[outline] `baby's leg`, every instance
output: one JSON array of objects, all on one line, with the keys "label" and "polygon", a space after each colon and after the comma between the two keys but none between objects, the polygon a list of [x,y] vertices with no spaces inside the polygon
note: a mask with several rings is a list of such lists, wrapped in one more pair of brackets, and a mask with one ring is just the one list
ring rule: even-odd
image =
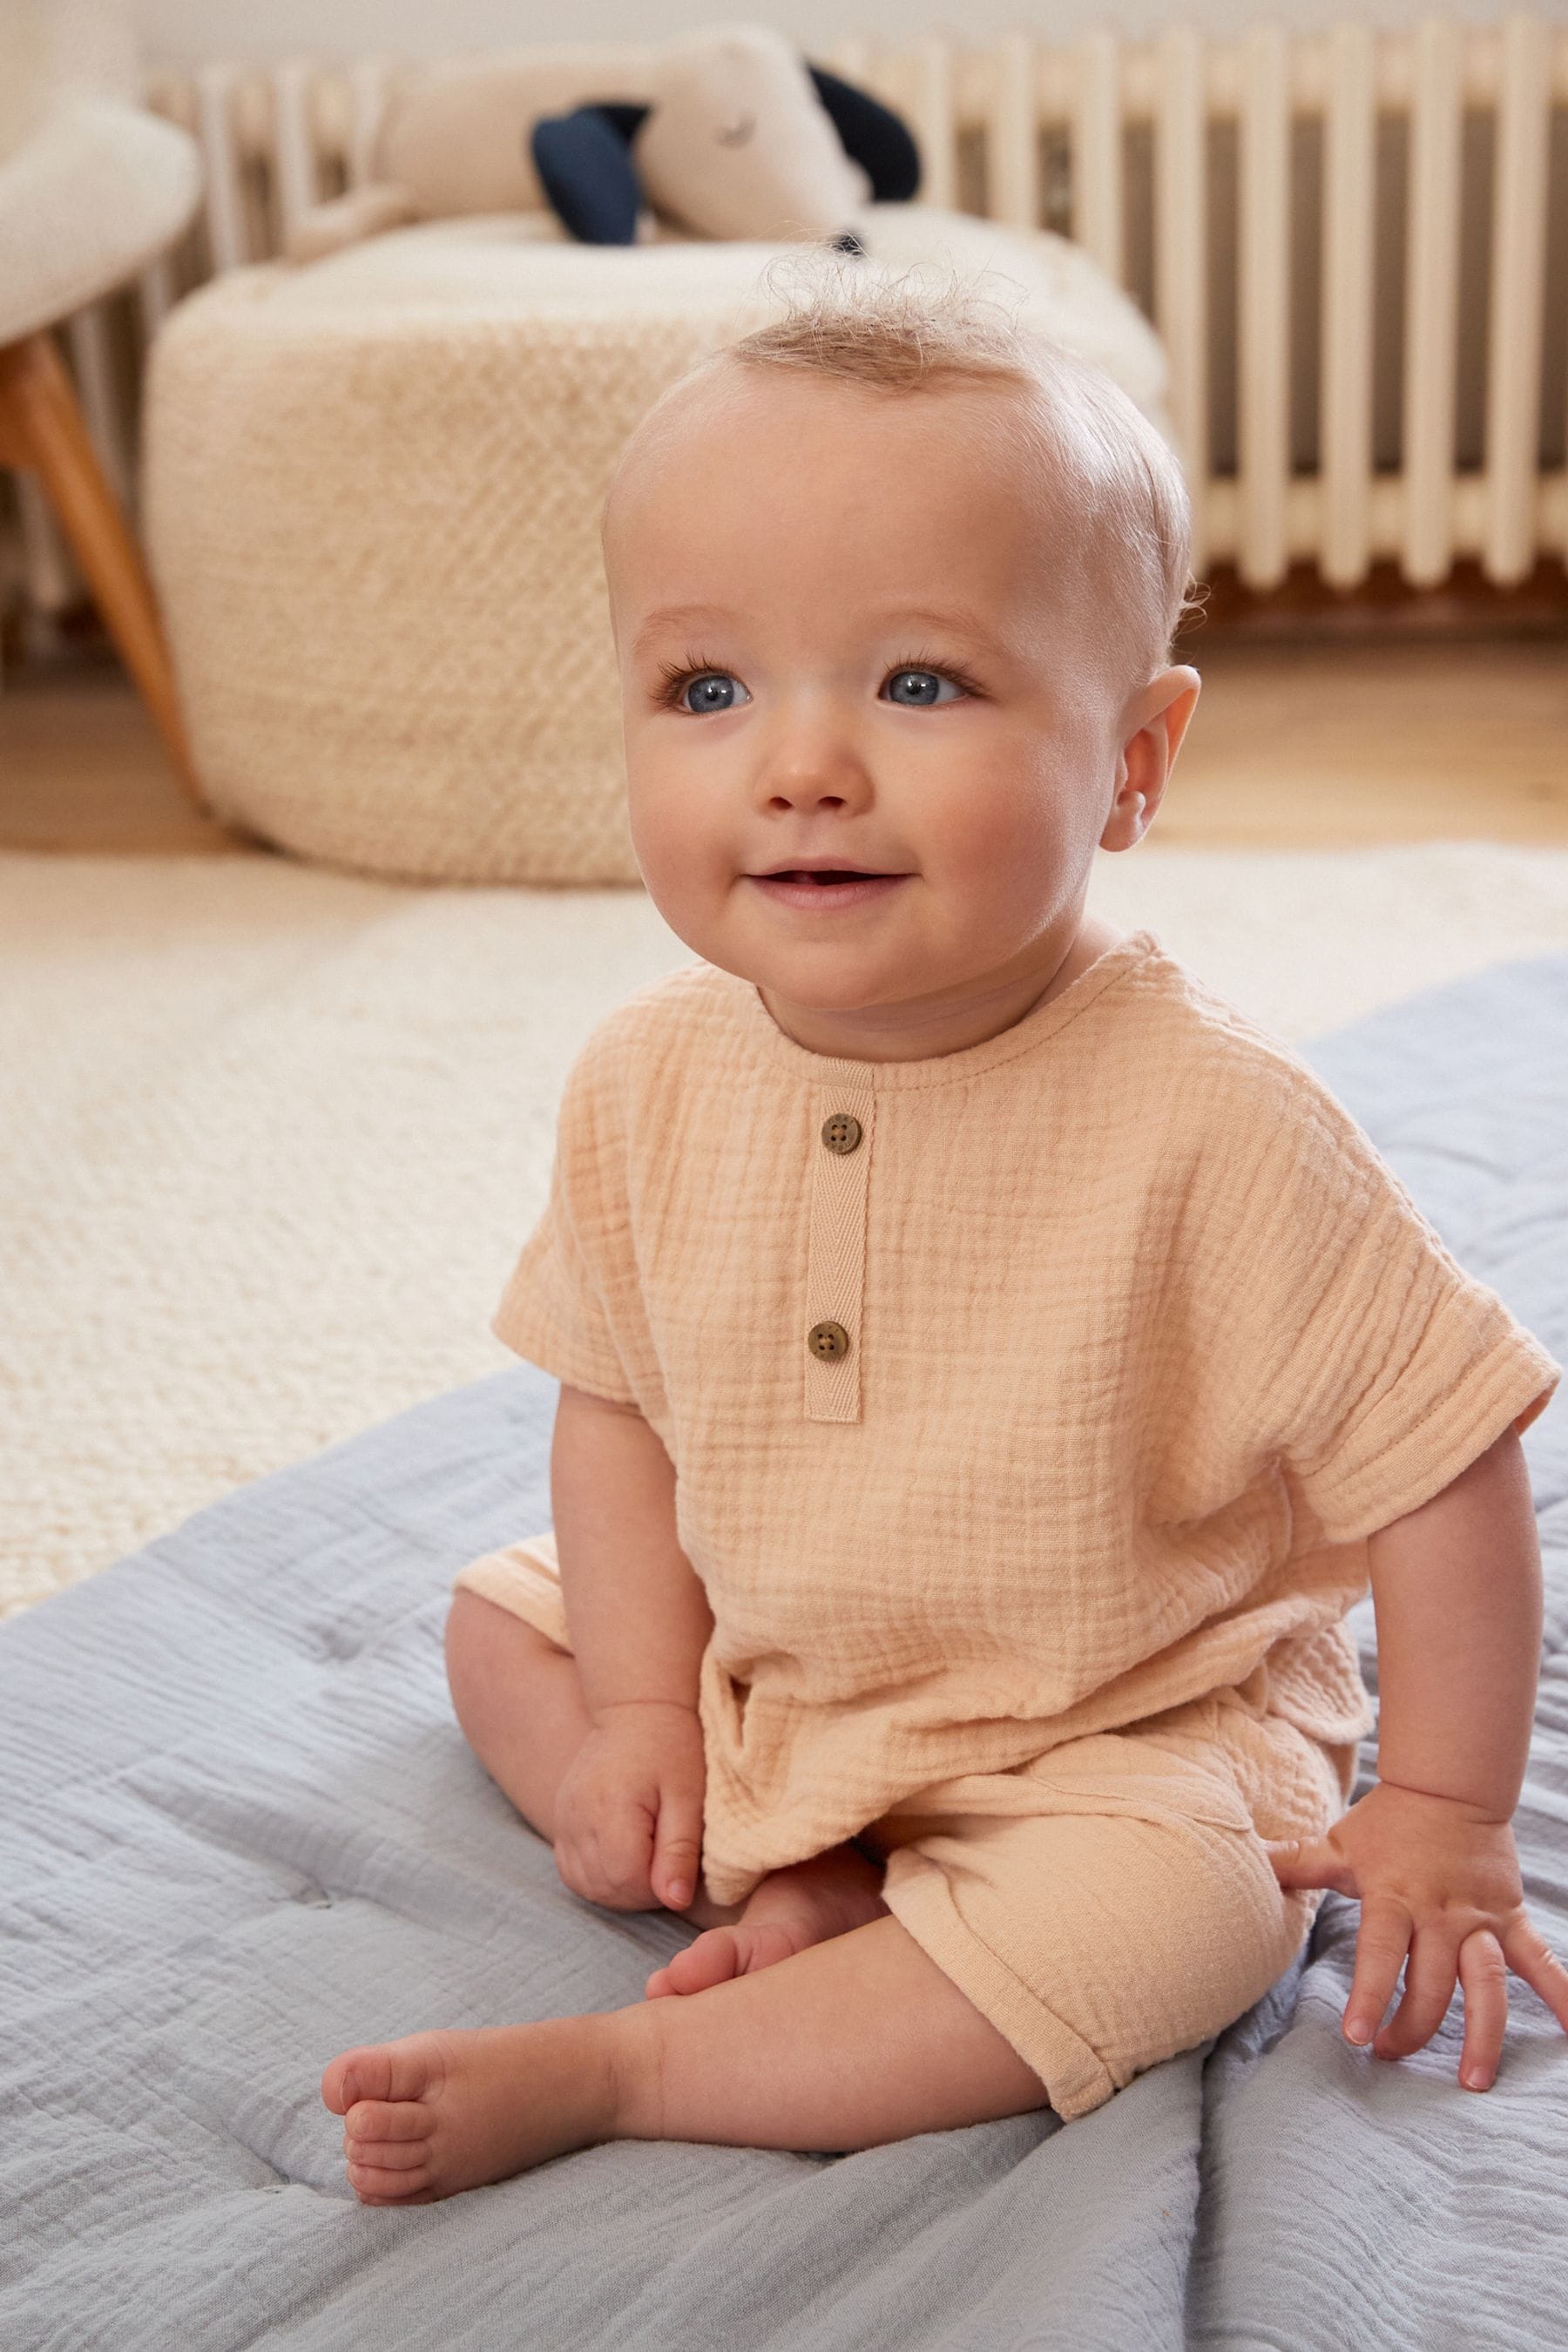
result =
[{"label": "baby's leg", "polygon": [[446,1631],[446,1660],[449,1688],[459,1724],[478,1759],[531,1827],[549,1843],[554,1843],[556,1790],[592,1724],[574,1659],[522,1618],[466,1588],[455,1592]]},{"label": "baby's leg", "polygon": [[[448,1616],[446,1646],[449,1686],[459,1723],[478,1759],[532,1828],[553,1844],[558,1787],[593,1723],[574,1658],[524,1619],[467,1588],[459,1588]],[[701,1938],[647,1979],[650,1995],[690,1993],[728,1977],[761,1969],[880,1913],[880,1870],[851,1847],[840,1845],[829,1853],[764,1878],[744,1904],[718,1906],[700,1883],[694,1901],[678,1915],[706,1930],[744,1925],[744,1935]]]},{"label": "baby's leg", "polygon": [[322,2087],[327,2106],[344,2118],[350,2183],[364,2203],[427,2202],[526,2168],[568,2150],[618,2138],[668,2139],[812,2151],[851,2150],[1046,2106],[1043,2081],[894,1917],[885,1916],[780,1962],[683,1999],[491,2030],[426,2033],[342,2053],[327,2069]]},{"label": "baby's leg", "polygon": [[[459,1584],[447,1622],[447,1676],[459,1725],[480,1764],[537,1833],[555,1845],[555,1793],[593,1725],[575,1658],[525,1619]],[[703,1936],[648,1978],[648,1995],[690,1992],[770,1966],[881,1913],[881,1867],[846,1843],[785,1870],[771,1870],[742,1903],[715,1903],[700,1878],[694,1900],[676,1916],[701,1928],[743,1928],[740,1936]]]},{"label": "baby's leg", "polygon": [[[462,1587],[455,1594],[447,1626],[446,1653],[449,1687],[460,1727],[479,1761],[532,1828],[553,1845],[558,1790],[593,1722],[574,1658],[517,1614]],[[717,1906],[700,1884],[694,1902],[679,1915],[705,1928],[740,1919],[742,1906]]]}]

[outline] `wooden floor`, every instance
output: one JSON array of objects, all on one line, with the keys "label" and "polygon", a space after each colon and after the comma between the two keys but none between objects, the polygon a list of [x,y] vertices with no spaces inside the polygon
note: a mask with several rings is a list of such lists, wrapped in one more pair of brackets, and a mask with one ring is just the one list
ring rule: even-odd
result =
[{"label": "wooden floor", "polygon": [[[1268,645],[1220,644],[1191,653],[1205,679],[1204,693],[1151,842],[1174,846],[1335,847],[1451,837],[1568,845],[1568,636],[1489,642]],[[121,676],[104,661],[26,672],[0,696],[0,847],[60,855],[231,854],[251,846],[201,818],[178,793],[150,722]]]}]

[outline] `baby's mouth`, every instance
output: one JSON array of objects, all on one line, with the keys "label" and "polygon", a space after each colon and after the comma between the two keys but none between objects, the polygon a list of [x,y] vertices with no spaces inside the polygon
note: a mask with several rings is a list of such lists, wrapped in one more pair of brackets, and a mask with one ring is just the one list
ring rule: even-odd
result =
[{"label": "baby's mouth", "polygon": [[893,894],[909,875],[858,869],[822,868],[793,868],[748,876],[764,895],[780,904],[806,909],[832,905],[851,908],[871,904]]},{"label": "baby's mouth", "polygon": [[846,869],[785,869],[759,878],[810,883],[826,886],[846,883],[856,880],[891,878],[872,874],[868,870]]}]

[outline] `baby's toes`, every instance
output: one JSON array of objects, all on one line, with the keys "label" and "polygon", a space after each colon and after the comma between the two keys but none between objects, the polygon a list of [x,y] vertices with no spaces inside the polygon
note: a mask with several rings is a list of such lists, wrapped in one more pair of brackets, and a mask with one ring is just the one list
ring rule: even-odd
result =
[{"label": "baby's toes", "polygon": [[398,2102],[360,2100],[351,2106],[344,2120],[343,2144],[348,2180],[363,2203],[425,2201],[431,2179],[433,2112],[428,2105],[421,2101]]},{"label": "baby's toes", "polygon": [[384,2044],[354,2048],[340,2054],[326,2067],[321,2084],[322,2099],[331,2111],[344,2116],[358,2103],[419,2102],[438,2083],[440,2073],[436,2035],[419,2034]]},{"label": "baby's toes", "polygon": [[741,1971],[731,1931],[726,1927],[707,1930],[691,1944],[674,1956],[670,1963],[651,1974],[646,1982],[645,1999],[691,1994],[730,1979]]},{"label": "baby's toes", "polygon": [[679,1994],[689,1995],[727,1980],[742,1972],[735,1931],[727,1926],[704,1931],[692,1944],[674,1956],[667,1969],[671,1990]]},{"label": "baby's toes", "polygon": [[644,1998],[694,1994],[736,1977],[760,1970],[793,1955],[799,1947],[799,1938],[781,1923],[763,1921],[752,1926],[742,1922],[705,1931],[647,1980]]},{"label": "baby's toes", "polygon": [[350,2162],[346,2174],[357,2198],[364,2204],[396,2204],[433,2201],[428,2168],[422,2163],[417,2168],[396,2169],[376,2165]]},{"label": "baby's toes", "polygon": [[427,2166],[430,2154],[429,2140],[374,2141],[351,2137],[345,2134],[344,2153],[351,2169],[369,2168],[402,2173],[416,2170]]},{"label": "baby's toes", "polygon": [[331,2111],[345,2116],[354,2104],[365,2101],[386,2101],[393,2097],[391,2045],[356,2048],[340,2054],[325,2068],[321,2084],[322,2099]]},{"label": "baby's toes", "polygon": [[396,2103],[361,2099],[350,2108],[345,2117],[345,2146],[352,2141],[369,2143],[416,2143],[428,2138],[432,2128],[432,2110],[423,2100]]},{"label": "baby's toes", "polygon": [[427,2189],[431,2179],[432,2113],[424,2103],[390,2104],[363,2100],[351,2107],[345,2120],[343,2142],[347,2176],[356,2194],[364,2202],[405,2201]]}]

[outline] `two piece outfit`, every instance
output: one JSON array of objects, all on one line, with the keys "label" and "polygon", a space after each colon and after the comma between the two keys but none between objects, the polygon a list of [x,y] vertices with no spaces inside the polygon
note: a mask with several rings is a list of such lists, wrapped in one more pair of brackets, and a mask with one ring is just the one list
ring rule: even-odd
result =
[{"label": "two piece outfit", "polygon": [[[1369,1591],[1368,1537],[1437,1494],[1510,1425],[1522,1433],[1545,1407],[1563,1369],[1447,1248],[1363,1131],[1298,1055],[1208,989],[1141,929],[1004,1033],[951,1055],[898,1063],[841,1059],[805,1049],[777,1026],[752,982],[700,962],[641,989],[597,1025],[565,1083],[548,1206],[521,1252],[492,1328],[561,1382],[637,1407],[675,1464],[678,1536],[714,1617],[699,1681],[707,1772],[702,1870],[716,1902],[740,1902],[765,1874],[855,1837],[887,1863],[883,1897],[892,1914],[1037,2073],[1064,2119],[1091,2111],[1143,2068],[1219,2033],[1279,1979],[1312,1924],[1322,1891],[1280,1889],[1262,1841],[1321,1834],[1351,1800],[1359,1739],[1376,1724],[1344,1613]],[[571,1648],[552,1530],[473,1561],[457,1580]]]}]

